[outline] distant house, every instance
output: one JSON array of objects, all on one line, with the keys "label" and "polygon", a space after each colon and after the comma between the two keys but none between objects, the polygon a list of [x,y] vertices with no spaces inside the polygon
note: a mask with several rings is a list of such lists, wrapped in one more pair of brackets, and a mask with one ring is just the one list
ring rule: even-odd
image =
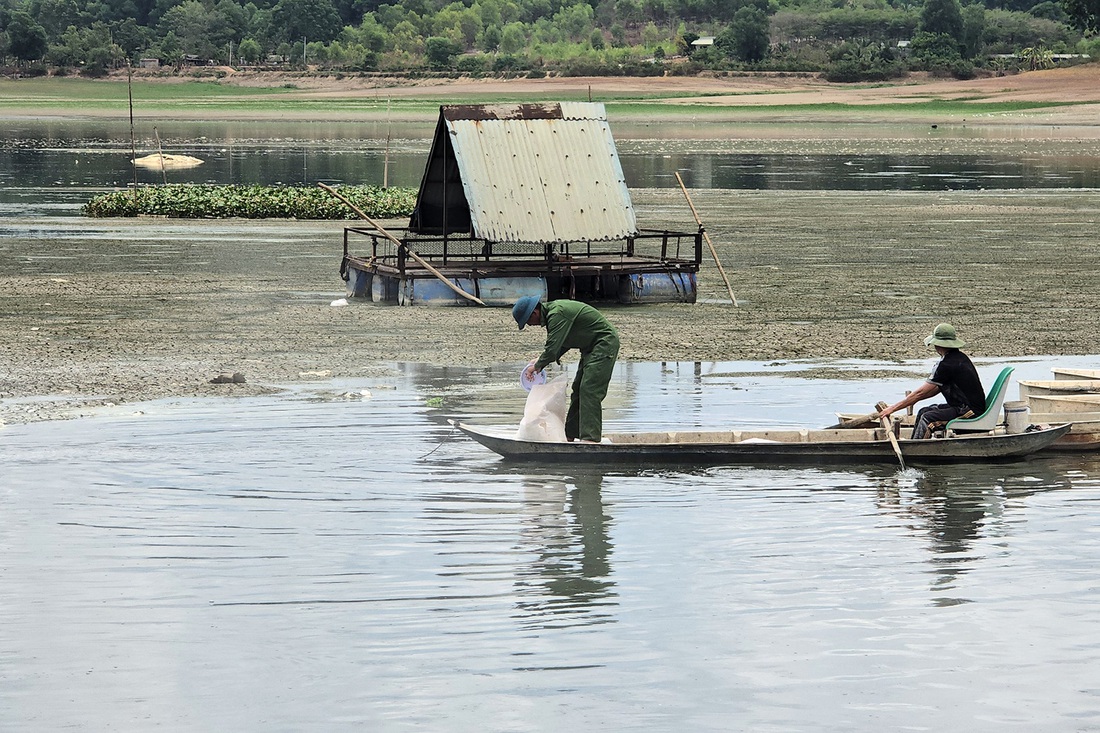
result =
[{"label": "distant house", "polygon": [[144,58],[139,60],[139,67],[143,69],[157,69],[160,67],[160,63],[159,59],[155,58]]},{"label": "distant house", "polygon": [[695,48],[710,47],[714,45],[715,37],[713,36],[703,36],[693,41],[692,41],[690,45]]}]

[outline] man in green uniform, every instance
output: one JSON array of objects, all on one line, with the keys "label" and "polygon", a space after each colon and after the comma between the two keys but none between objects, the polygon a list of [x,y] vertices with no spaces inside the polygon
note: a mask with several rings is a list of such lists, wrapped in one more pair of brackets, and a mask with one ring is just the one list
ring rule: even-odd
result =
[{"label": "man in green uniform", "polygon": [[528,325],[543,325],[548,331],[543,353],[526,367],[525,372],[528,379],[549,364],[560,360],[561,356],[571,349],[579,349],[581,356],[570,399],[565,425],[566,439],[599,442],[602,437],[602,401],[606,394],[620,346],[618,332],[597,309],[581,302],[565,299],[556,300],[543,304],[537,296],[526,296],[518,300],[513,307],[513,316],[521,330]]}]

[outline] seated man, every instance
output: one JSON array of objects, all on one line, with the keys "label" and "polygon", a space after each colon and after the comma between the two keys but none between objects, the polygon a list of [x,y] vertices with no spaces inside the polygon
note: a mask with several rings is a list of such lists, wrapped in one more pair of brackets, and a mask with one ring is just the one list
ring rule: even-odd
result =
[{"label": "seated man", "polygon": [[941,358],[928,379],[903,399],[881,411],[878,415],[885,417],[899,410],[940,394],[946,399],[946,403],[924,407],[918,413],[912,437],[916,439],[931,437],[933,431],[952,419],[979,415],[986,410],[986,396],[975,367],[969,357],[959,350],[966,345],[957,335],[953,325],[941,322],[925,340],[926,345],[933,346]]}]

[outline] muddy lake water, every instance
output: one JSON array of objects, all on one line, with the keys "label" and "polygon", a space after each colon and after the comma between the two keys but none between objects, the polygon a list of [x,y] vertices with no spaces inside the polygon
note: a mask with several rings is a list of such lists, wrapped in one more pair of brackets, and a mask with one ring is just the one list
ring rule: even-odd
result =
[{"label": "muddy lake water", "polygon": [[[176,398],[97,407],[78,419],[0,425],[0,731],[166,731],[677,731],[1100,731],[1100,531],[1100,455],[1051,454],[1017,462],[899,469],[894,466],[542,467],[506,462],[453,432],[447,419],[514,425],[523,411],[517,363],[470,366],[388,363],[368,377],[299,382],[276,394],[231,398]],[[773,362],[626,362],[618,364],[606,404],[607,429],[823,425],[911,387],[932,362]],[[662,152],[624,153],[624,168],[638,186],[664,187],[678,165],[711,172],[707,187],[748,185],[745,170],[777,187],[1099,187],[1097,158],[1040,156],[1035,164],[974,153],[954,160],[783,154],[764,159],[705,156],[686,137]],[[43,125],[10,135],[0,155],[0,216],[19,218],[19,235],[46,246],[52,219],[73,217],[90,192],[125,185],[133,173],[117,132],[86,123],[82,133]],[[211,159],[192,175],[214,182],[361,182],[364,156],[354,142],[248,142],[161,127],[164,139],[187,139]],[[1096,367],[1096,355],[976,360],[986,384],[1005,363],[1017,367],[1016,379],[1048,379],[1050,365]],[[417,186],[426,142],[403,136],[390,183]],[[873,372],[875,379],[815,379],[818,368]],[[377,179],[384,154],[376,128],[366,164]],[[81,242],[103,235],[91,224]],[[34,274],[51,274],[36,257]],[[41,237],[25,230],[41,219]]]},{"label": "muddy lake water", "polygon": [[[1100,694],[1093,682],[1100,646],[1096,629],[1100,558],[1100,457],[1055,455],[1012,463],[899,469],[895,466],[545,468],[506,462],[453,432],[446,419],[514,424],[524,396],[509,366],[458,369],[395,363],[387,375],[363,381],[299,385],[280,395],[234,400],[168,400],[109,408],[85,419],[11,426],[0,432],[0,540],[2,544],[0,729],[9,730],[423,730],[535,731],[568,730],[1089,730],[1100,726]],[[608,427],[825,424],[834,418],[819,397],[856,409],[867,401],[868,384],[824,382],[783,373],[805,365],[665,363],[621,365],[608,397]],[[1051,361],[1016,362],[1022,374],[1040,374]],[[909,377],[875,387],[902,390]]]}]

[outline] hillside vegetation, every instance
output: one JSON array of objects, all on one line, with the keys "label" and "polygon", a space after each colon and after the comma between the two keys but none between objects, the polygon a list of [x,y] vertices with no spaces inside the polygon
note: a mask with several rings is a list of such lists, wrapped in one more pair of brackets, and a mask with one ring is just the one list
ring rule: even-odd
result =
[{"label": "hillside vegetation", "polygon": [[879,80],[921,70],[965,79],[984,69],[994,72],[1040,68],[1100,54],[1100,0],[986,0],[963,5],[957,0],[926,0],[920,5],[901,0],[429,0],[384,3],[373,0],[0,0],[0,54],[10,72],[21,75],[77,73],[94,76],[128,65],[167,67],[167,74],[213,66],[306,68],[352,74],[365,73],[567,76],[693,74],[703,70],[823,71],[833,81]]}]

